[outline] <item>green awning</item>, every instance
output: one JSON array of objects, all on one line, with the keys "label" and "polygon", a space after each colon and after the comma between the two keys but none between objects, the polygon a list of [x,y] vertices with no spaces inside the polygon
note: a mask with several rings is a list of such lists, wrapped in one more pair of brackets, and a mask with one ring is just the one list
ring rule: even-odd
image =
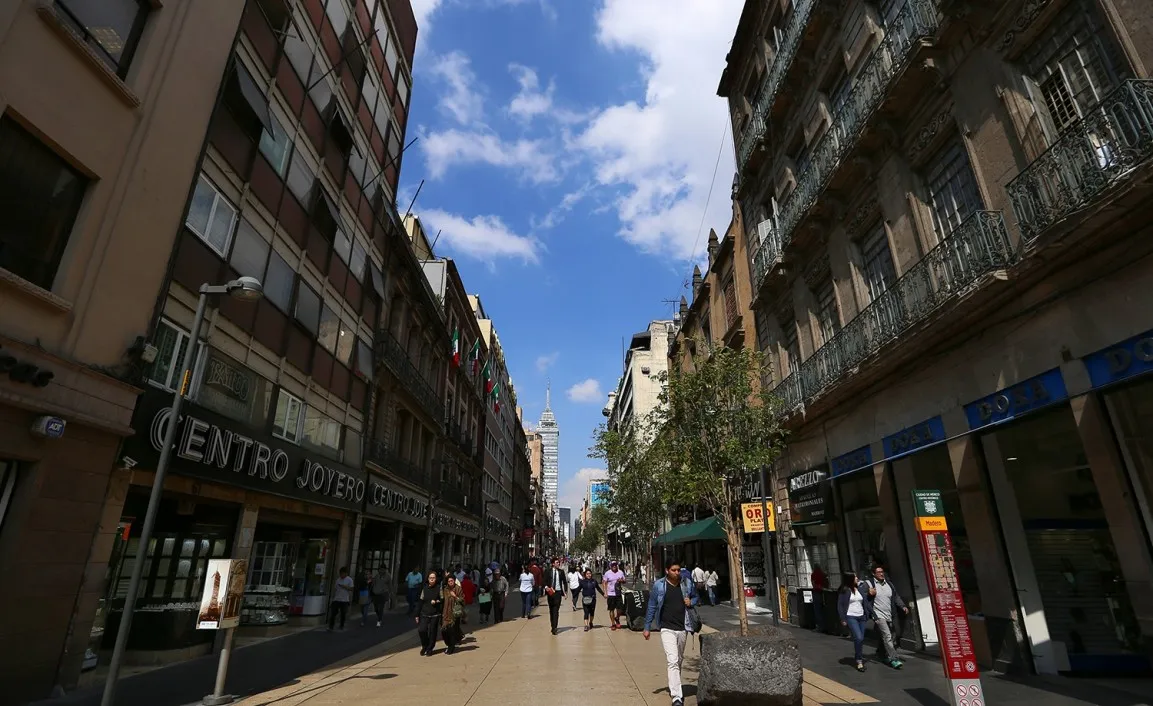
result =
[{"label": "green awning", "polygon": [[674,527],[668,532],[658,537],[654,543],[670,545],[696,541],[715,540],[725,541],[726,537],[715,516]]}]

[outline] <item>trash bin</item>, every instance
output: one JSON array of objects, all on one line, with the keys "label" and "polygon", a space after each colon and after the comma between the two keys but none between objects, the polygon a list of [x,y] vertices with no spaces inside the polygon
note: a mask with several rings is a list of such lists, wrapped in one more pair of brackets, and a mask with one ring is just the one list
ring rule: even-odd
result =
[{"label": "trash bin", "polygon": [[820,606],[815,602],[814,591],[810,588],[798,588],[798,597],[800,604],[798,614],[798,623],[800,627],[807,629],[813,629],[816,625],[816,618],[814,614],[814,610],[819,610]]}]

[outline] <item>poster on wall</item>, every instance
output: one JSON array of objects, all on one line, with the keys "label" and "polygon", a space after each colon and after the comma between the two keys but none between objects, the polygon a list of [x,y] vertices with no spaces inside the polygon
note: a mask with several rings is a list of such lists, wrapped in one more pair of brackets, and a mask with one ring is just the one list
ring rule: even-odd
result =
[{"label": "poster on wall", "polygon": [[247,571],[247,560],[211,559],[208,564],[196,628],[200,630],[211,630],[232,628],[239,625],[241,608]]},{"label": "poster on wall", "polygon": [[962,597],[940,491],[936,490],[913,490],[913,498],[915,515],[924,564],[928,574],[930,594],[937,625],[943,667],[950,684],[954,706],[984,706],[985,702],[981,686],[965,605]]}]

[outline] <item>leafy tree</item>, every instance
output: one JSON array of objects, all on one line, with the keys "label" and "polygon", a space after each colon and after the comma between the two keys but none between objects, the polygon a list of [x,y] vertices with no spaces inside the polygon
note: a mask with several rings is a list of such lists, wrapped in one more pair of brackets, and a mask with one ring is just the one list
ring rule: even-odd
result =
[{"label": "leafy tree", "polygon": [[593,506],[587,525],[582,527],[581,531],[570,545],[572,553],[593,554],[604,542],[606,533],[610,525],[610,521],[607,509],[603,505]]},{"label": "leafy tree", "polygon": [[666,513],[666,494],[663,484],[665,477],[658,465],[661,459],[649,453],[650,419],[639,425],[635,423],[612,429],[603,424],[597,429],[594,446],[590,450],[590,456],[605,460],[608,468],[610,490],[604,498],[611,526],[620,528],[629,533],[644,551],[644,562],[651,562],[653,537],[659,529]]},{"label": "leafy tree", "polygon": [[[703,504],[713,512],[726,535],[733,588],[739,592],[745,583],[740,557],[742,526],[740,515],[741,490],[759,479],[760,466],[773,464],[784,447],[784,433],[776,418],[779,406],[774,397],[759,387],[767,362],[756,350],[696,345],[701,354],[693,356],[684,370],[673,370],[667,374],[667,385],[661,393],[654,419],[662,431],[649,449],[654,467],[664,468],[662,484],[668,501],[688,505]],[[748,620],[744,600],[737,599],[741,634],[748,635]],[[777,594],[773,587],[766,586],[768,595]]]}]

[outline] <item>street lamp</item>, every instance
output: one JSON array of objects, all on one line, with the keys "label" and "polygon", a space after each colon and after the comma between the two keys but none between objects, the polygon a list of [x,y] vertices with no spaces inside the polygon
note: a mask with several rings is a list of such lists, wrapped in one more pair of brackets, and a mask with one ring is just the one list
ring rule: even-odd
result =
[{"label": "street lamp", "polygon": [[499,500],[493,499],[483,501],[480,528],[478,538],[478,560],[483,562],[486,558],[482,554],[483,549],[484,539],[487,529],[488,505],[500,502]]},{"label": "street lamp", "polygon": [[[200,285],[198,303],[181,367],[182,372],[179,390],[174,393],[160,455],[155,472],[150,496],[141,530],[137,552],[134,560],[123,612],[102,696],[101,706],[112,706],[144,568],[149,543],[159,507],[165,478],[168,468],[183,401],[190,385],[200,331],[209,297],[227,295],[242,301],[256,301],[263,296],[262,284],[257,278],[241,277],[222,285]],[[231,629],[223,649],[214,695],[219,696],[223,688],[232,633]]]}]

